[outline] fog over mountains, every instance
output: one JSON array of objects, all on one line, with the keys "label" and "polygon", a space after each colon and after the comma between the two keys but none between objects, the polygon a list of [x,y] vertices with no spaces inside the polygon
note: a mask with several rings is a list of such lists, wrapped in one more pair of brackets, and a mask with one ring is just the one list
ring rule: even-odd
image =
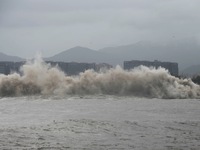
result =
[{"label": "fog over mountains", "polygon": [[0,61],[14,61],[12,62],[24,61],[25,59],[15,56],[11,56],[3,53],[1,51],[0,53]]},{"label": "fog over mountains", "polygon": [[[61,52],[51,57],[45,58],[43,59],[51,61],[78,62],[99,63],[106,63],[110,64],[114,66],[119,65],[123,66],[123,61],[130,60],[147,60],[152,61],[156,60],[163,61],[178,62],[179,66],[180,73],[184,72],[185,74],[192,73],[196,73],[200,72],[200,67],[192,67],[194,65],[200,65],[200,47],[199,43],[195,40],[191,39],[185,39],[183,40],[176,40],[165,43],[155,43],[147,41],[141,41],[134,44],[115,47],[107,47],[102,49],[96,50],[78,46]],[[23,60],[22,58],[10,56],[0,53],[0,61],[19,61]],[[194,68],[190,70],[189,68]]]},{"label": "fog over mountains", "polygon": [[199,60],[200,54],[200,47],[197,42],[185,40],[182,41],[179,41],[162,44],[157,44],[149,42],[142,41],[132,45],[130,45],[115,47],[101,49],[100,51],[111,54],[120,56],[123,60],[130,60],[134,59],[141,60],[148,60],[152,61],[155,60],[166,61],[177,62],[179,63],[179,67],[181,70],[188,67],[192,65],[200,64],[200,58]]},{"label": "fog over mountains", "polygon": [[116,65],[120,63],[119,59],[118,59],[111,54],[109,54],[99,51],[94,50],[84,47],[77,46],[77,47],[72,48],[55,55],[51,57],[47,58],[45,58],[45,60],[54,61],[74,62],[80,62],[97,63],[107,63],[112,65]]},{"label": "fog over mountains", "polygon": [[89,62],[97,62],[95,63],[105,62],[110,64],[114,66],[118,64],[122,66],[123,65],[123,61],[128,60],[147,60],[152,61],[156,60],[163,61],[178,62],[179,66],[180,73],[196,73],[200,72],[200,68],[196,67],[192,70],[187,68],[191,68],[194,65],[200,65],[200,45],[196,40],[192,39],[183,39],[181,40],[176,40],[164,43],[155,43],[147,41],[141,41],[134,44],[115,47],[108,47],[98,50],[94,50],[82,47],[75,47],[68,50],[62,52],[54,56],[47,58],[47,60],[60,61],[66,61]]}]

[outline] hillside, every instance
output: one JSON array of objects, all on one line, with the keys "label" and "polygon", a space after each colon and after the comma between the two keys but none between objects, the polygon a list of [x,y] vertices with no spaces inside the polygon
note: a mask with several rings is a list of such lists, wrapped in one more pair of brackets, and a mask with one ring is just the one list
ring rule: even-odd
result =
[{"label": "hillside", "polygon": [[135,44],[116,47],[110,47],[102,49],[98,51],[113,55],[118,55],[115,57],[120,57],[122,61],[123,60],[149,60],[151,61],[156,60],[165,61],[178,62],[180,70],[182,70],[188,67],[196,64],[200,64],[200,58],[199,60],[200,52],[200,46],[197,41],[196,41],[192,39],[186,39],[182,40],[176,40],[164,43],[154,43],[146,41],[142,41]]},{"label": "hillside", "polygon": [[118,63],[119,62],[117,58],[116,57],[114,58],[112,54],[107,54],[103,52],[97,51],[87,48],[78,46],[62,52],[51,57],[44,59],[50,61],[55,61],[72,62],[80,62],[97,63],[108,63],[113,65]]},{"label": "hillside", "polygon": [[15,62],[24,61],[25,59],[15,56],[11,56],[3,53],[1,51],[0,53],[0,61],[10,61]]},{"label": "hillside", "polygon": [[[44,60],[52,61],[75,62],[101,63],[106,63],[110,64],[114,66],[119,65],[123,66],[123,61],[134,60],[147,60],[152,61],[156,60],[163,61],[177,62],[179,65],[179,69],[180,73],[196,73],[200,68],[196,67],[191,70],[186,68],[199,64],[200,64],[200,58],[199,60],[200,52],[200,45],[196,40],[192,39],[185,39],[181,40],[174,40],[169,42],[163,43],[155,43],[147,41],[141,41],[137,43],[129,45],[125,45],[116,47],[109,47],[98,50],[94,50],[84,47],[79,46],[66,50]],[[3,56],[4,60],[7,57]]]}]

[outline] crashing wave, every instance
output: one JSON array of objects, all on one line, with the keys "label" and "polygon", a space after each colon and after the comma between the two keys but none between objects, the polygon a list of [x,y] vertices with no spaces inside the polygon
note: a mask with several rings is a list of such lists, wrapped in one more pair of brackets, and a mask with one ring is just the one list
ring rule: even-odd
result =
[{"label": "crashing wave", "polygon": [[118,66],[109,70],[100,72],[96,72],[92,70],[88,70],[83,73],[81,73],[77,76],[68,76],[63,73],[60,69],[56,67],[52,67],[41,59],[37,59],[32,62],[28,62],[21,67],[21,74],[15,73],[8,75],[0,75],[0,96],[12,96],[33,95],[37,94],[46,95],[90,95],[101,94],[110,95],[131,96],[153,98],[200,98],[200,86],[195,84],[189,79],[180,79],[170,75],[166,69],[162,68],[158,68],[158,69],[141,66],[132,70],[128,71],[124,70]]}]

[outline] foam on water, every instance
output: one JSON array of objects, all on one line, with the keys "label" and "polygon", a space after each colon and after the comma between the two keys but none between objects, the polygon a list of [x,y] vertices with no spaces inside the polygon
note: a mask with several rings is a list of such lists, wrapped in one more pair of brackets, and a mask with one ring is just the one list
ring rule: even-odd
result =
[{"label": "foam on water", "polygon": [[0,75],[0,96],[8,96],[37,95],[62,95],[60,96],[69,95],[94,95],[98,94],[113,95],[124,95],[140,97],[155,98],[200,98],[200,86],[195,84],[189,79],[180,79],[170,75],[168,71],[163,68],[158,68],[158,69],[141,66],[137,68],[130,71],[125,71],[119,66],[115,68],[105,71],[100,72],[96,72],[92,70],[88,70],[78,76],[69,76],[65,75],[62,71],[55,67],[51,67],[50,65],[45,63],[42,59],[36,59],[32,62],[28,62],[22,66],[21,70],[21,74],[15,73],[8,75]]}]

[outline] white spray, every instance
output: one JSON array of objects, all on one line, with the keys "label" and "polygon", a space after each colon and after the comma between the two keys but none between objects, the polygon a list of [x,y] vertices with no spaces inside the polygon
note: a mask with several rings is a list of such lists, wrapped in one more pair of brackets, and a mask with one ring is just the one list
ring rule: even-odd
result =
[{"label": "white spray", "polygon": [[92,70],[88,70],[78,76],[66,76],[62,71],[55,67],[51,67],[51,66],[40,59],[36,59],[33,63],[29,62],[22,66],[21,71],[21,75],[16,73],[8,75],[0,75],[0,96],[11,96],[34,95],[36,94],[47,95],[93,95],[97,94],[131,96],[154,98],[200,98],[200,86],[195,84],[189,79],[180,79],[170,75],[166,69],[162,68],[158,68],[158,69],[141,66],[137,68],[130,71],[126,71],[119,67],[102,72],[96,72]]}]

